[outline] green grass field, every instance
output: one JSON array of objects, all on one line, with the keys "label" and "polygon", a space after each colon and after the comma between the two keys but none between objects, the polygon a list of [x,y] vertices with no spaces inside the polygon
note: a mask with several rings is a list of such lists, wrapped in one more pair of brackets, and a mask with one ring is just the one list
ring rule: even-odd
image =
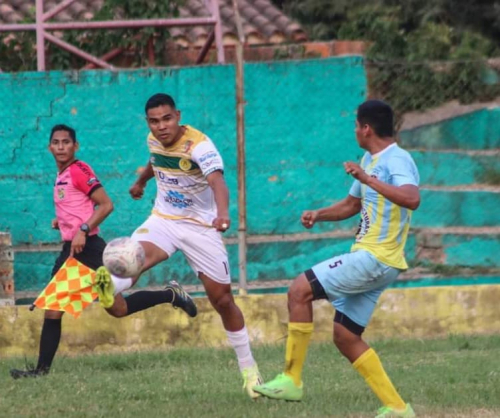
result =
[{"label": "green grass field", "polygon": [[[241,382],[233,352],[229,349],[178,349],[164,352],[132,353],[57,358],[52,374],[42,378],[13,381],[8,374],[9,368],[23,365],[24,359],[3,359],[0,364],[0,417],[51,417],[133,417],[137,418],[166,417],[374,417],[379,404],[362,379],[336,351],[333,344],[315,344],[310,347],[304,376],[306,393],[304,401],[300,403],[279,402],[266,399],[252,401],[241,392]],[[464,337],[455,336],[441,340],[380,341],[373,344],[402,395],[413,404],[418,416],[439,417],[500,417],[500,336]],[[282,370],[284,346],[259,346],[254,351],[264,377],[269,379]]]}]

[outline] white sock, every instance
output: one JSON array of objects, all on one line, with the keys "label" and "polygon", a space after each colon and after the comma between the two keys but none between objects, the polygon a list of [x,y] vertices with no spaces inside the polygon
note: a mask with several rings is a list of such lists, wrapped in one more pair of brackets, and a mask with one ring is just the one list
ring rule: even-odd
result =
[{"label": "white sock", "polygon": [[122,293],[123,291],[128,289],[132,287],[133,283],[132,279],[130,278],[120,278],[111,274],[110,275],[115,288],[114,293],[114,295],[117,295],[118,293]]},{"label": "white sock", "polygon": [[242,370],[245,368],[254,366],[256,363],[253,357],[250,346],[248,333],[246,327],[244,327],[240,330],[235,332],[226,330],[229,342],[235,351],[237,357],[240,370]]}]

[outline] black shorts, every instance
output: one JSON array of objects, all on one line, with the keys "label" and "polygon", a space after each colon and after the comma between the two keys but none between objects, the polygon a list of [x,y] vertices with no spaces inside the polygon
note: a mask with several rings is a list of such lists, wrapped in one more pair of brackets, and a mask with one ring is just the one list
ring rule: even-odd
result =
[{"label": "black shorts", "polygon": [[[95,270],[103,265],[102,256],[106,243],[102,238],[97,235],[92,235],[87,238],[83,251],[78,254],[75,254],[74,257],[83,264],[92,269]],[[65,241],[62,249],[56,261],[52,270],[51,279],[57,273],[69,256],[71,247],[71,241]]]}]

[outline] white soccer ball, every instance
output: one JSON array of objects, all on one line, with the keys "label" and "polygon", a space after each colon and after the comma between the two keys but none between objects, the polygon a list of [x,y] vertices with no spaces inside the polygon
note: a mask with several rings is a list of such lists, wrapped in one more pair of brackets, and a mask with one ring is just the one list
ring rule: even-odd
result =
[{"label": "white soccer ball", "polygon": [[118,277],[126,278],[135,276],[140,273],[145,262],[145,253],[141,244],[128,237],[122,237],[111,240],[106,246],[103,255],[103,260],[104,266],[108,269],[110,273]]}]

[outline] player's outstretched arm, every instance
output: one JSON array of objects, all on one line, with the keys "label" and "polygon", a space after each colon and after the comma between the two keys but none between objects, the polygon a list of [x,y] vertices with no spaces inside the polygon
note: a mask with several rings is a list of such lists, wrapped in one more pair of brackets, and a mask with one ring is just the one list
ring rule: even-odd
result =
[{"label": "player's outstretched arm", "polygon": [[214,219],[212,224],[218,231],[223,232],[227,230],[230,226],[230,222],[228,210],[229,202],[229,193],[223,174],[219,169],[207,175],[207,180],[214,193],[214,197],[217,209],[217,217]]},{"label": "player's outstretched arm", "polygon": [[343,164],[346,172],[361,182],[379,193],[393,203],[399,206],[412,210],[416,210],[420,203],[420,195],[418,186],[407,184],[399,186],[390,185],[366,174],[364,170],[357,164],[352,162],[347,162]]},{"label": "player's outstretched arm", "polygon": [[329,221],[340,221],[351,217],[358,214],[361,209],[361,199],[348,195],[346,198],[330,206],[316,210],[312,210],[304,211],[301,217],[301,221],[304,227],[311,228],[316,222]]},{"label": "player's outstretched arm", "polygon": [[[88,224],[90,231],[102,223],[107,216],[113,211],[114,207],[112,202],[102,186],[92,192],[90,196],[91,200],[96,204],[96,208],[90,218],[84,223]],[[76,234],[72,241],[70,253],[70,256],[80,253],[85,245],[86,241],[86,233],[80,230]]]},{"label": "player's outstretched arm", "polygon": [[415,210],[419,207],[420,201],[420,195],[418,186],[407,184],[408,185],[396,186],[390,185],[370,176],[366,184],[371,188],[379,193],[393,203],[406,209]]},{"label": "player's outstretched arm", "polygon": [[144,193],[144,190],[148,181],[154,177],[154,172],[152,166],[149,161],[145,169],[141,173],[139,177],[129,190],[131,197],[136,200],[141,199]]}]

